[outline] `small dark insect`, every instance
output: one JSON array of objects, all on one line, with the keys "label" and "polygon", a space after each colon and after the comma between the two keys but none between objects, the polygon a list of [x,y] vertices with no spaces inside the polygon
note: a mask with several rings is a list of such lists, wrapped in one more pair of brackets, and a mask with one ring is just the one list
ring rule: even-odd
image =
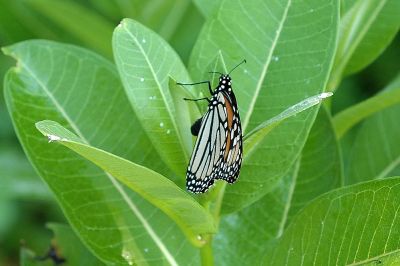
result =
[{"label": "small dark insect", "polygon": [[51,245],[46,255],[40,257],[36,257],[36,260],[40,261],[44,261],[48,259],[52,260],[54,265],[60,265],[67,261],[65,260],[67,259],[62,258],[57,250],[55,246]]},{"label": "small dark insect", "polygon": [[229,74],[240,65],[247,61],[244,60],[237,65],[227,74],[216,72],[210,72],[220,74],[219,83],[217,87],[212,92],[210,81],[206,81],[189,84],[177,83],[180,85],[191,85],[207,83],[211,94],[211,99],[206,98],[198,99],[184,99],[193,101],[204,100],[208,101],[208,109],[204,116],[196,121],[191,127],[191,131],[194,136],[198,136],[194,148],[187,171],[186,178],[186,188],[193,193],[205,193],[214,183],[218,179],[224,180],[229,183],[233,183],[238,179],[242,161],[242,134],[241,123],[235,95],[231,86],[232,80]]}]

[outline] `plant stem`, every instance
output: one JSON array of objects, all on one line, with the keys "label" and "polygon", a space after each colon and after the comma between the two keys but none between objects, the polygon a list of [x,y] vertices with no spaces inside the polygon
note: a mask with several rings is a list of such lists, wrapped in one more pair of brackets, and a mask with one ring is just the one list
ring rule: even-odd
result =
[{"label": "plant stem", "polygon": [[212,246],[212,236],[208,236],[210,237],[207,239],[207,243],[200,249],[200,253],[201,257],[202,266],[213,266],[214,264]]},{"label": "plant stem", "polygon": [[[218,182],[212,192],[206,197],[202,199],[201,203],[205,209],[209,211],[213,215],[215,223],[218,229],[219,219],[221,206],[226,184],[223,182]],[[205,238],[206,243],[200,250],[201,260],[203,266],[212,266],[214,265],[212,245],[212,235],[208,235],[206,239]]]}]

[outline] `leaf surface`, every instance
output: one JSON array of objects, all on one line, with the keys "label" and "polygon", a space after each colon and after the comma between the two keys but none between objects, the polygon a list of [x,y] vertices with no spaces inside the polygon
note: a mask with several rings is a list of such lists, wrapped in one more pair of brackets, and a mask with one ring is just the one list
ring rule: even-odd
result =
[{"label": "leaf surface", "polygon": [[[287,0],[283,1],[239,0],[230,1],[224,0],[215,14],[209,18],[202,31],[191,56],[190,71],[195,81],[207,80],[207,69],[221,54],[225,60],[228,70],[245,58],[247,63],[232,72],[233,86],[237,99],[243,128],[245,134],[289,107],[324,90],[334,53],[339,12],[338,1],[332,0],[322,2],[313,0],[307,2]],[[286,173],[295,160],[303,146],[315,117],[317,109],[315,108],[291,118],[282,123],[259,144],[256,150],[244,160],[238,183],[226,188],[222,211],[226,213],[237,210],[259,199],[274,187]]]},{"label": "leaf surface", "polygon": [[198,242],[197,237],[202,234],[207,234],[214,233],[215,229],[213,219],[209,213],[190,196],[168,179],[157,173],[149,169],[104,151],[91,146],[56,122],[47,120],[36,123],[36,126],[43,135],[47,136],[50,141],[59,142],[65,146],[91,161],[100,167],[108,174],[117,179],[128,187],[163,211],[173,219],[182,229],[194,243]]},{"label": "leaf surface", "polygon": [[18,136],[28,157],[40,175],[52,191],[69,222],[88,249],[104,262],[109,264],[124,265],[133,261],[138,265],[181,264],[189,264],[196,263],[198,256],[196,251],[171,219],[137,194],[126,188],[110,175],[73,152],[60,145],[50,145],[35,127],[35,122],[48,119],[56,121],[90,144],[166,175],[171,176],[141,127],[127,99],[115,68],[112,64],[95,54],[73,46],[46,41],[28,41],[3,49],[6,53],[17,59],[17,66],[8,72],[5,81],[6,102]]},{"label": "leaf surface", "polygon": [[45,16],[65,30],[73,36],[89,47],[110,58],[112,58],[112,52],[110,40],[111,36],[112,36],[113,26],[110,22],[98,14],[74,1],[66,0],[49,1],[41,0],[29,0],[28,3],[32,6],[34,10]]},{"label": "leaf surface", "polygon": [[347,109],[335,115],[334,119],[334,123],[337,134],[340,139],[349,129],[350,129],[358,123],[363,120],[376,113],[389,107],[400,103],[400,75],[397,80],[399,80],[397,88],[393,90],[380,93],[364,101],[354,105]]},{"label": "leaf surface", "polygon": [[323,195],[308,205],[298,214],[277,243],[276,248],[265,256],[264,265],[355,265],[375,262],[391,253],[399,251],[400,247],[399,241],[400,233],[397,229],[400,225],[400,219],[398,215],[400,203],[399,193],[400,189],[400,178],[388,178],[390,179],[372,181],[335,190]]},{"label": "leaf surface", "polygon": [[375,60],[390,43],[400,28],[400,21],[396,18],[400,11],[400,2],[396,0],[359,0],[346,7],[346,11],[342,16],[339,31],[339,40],[334,63],[328,86],[328,91],[334,91],[344,76],[360,70]]},{"label": "leaf surface", "polygon": [[181,131],[175,119],[177,114],[172,97],[169,90],[169,77],[179,81],[190,81],[189,77],[184,66],[178,56],[166,42],[155,33],[138,23],[130,19],[124,19],[114,31],[113,40],[113,47],[115,59],[126,93],[138,117],[140,122],[149,138],[162,158],[172,170],[182,176],[189,160],[189,155],[185,147],[185,143],[191,142],[190,130]]},{"label": "leaf surface", "polygon": [[292,168],[280,181],[275,189],[253,204],[238,212],[221,217],[220,231],[216,236],[214,242],[214,248],[218,265],[256,265],[269,249],[273,247],[276,239],[280,237],[297,212],[309,202],[318,196],[339,186],[341,182],[341,174],[340,159],[337,141],[329,116],[325,108],[321,108],[300,157]]}]

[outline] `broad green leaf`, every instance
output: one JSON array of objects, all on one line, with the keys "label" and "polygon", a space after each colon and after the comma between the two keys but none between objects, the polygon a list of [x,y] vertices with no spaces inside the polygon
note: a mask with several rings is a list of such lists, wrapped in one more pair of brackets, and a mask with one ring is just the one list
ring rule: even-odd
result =
[{"label": "broad green leaf", "polygon": [[98,14],[83,6],[76,1],[66,0],[56,0],[52,1],[42,0],[29,0],[28,3],[38,12],[49,18],[52,21],[91,48],[112,59],[111,41],[110,41],[113,29],[113,25]]},{"label": "broad green leaf", "polygon": [[400,2],[397,0],[359,0],[352,5],[342,17],[340,25],[338,46],[332,71],[328,86],[328,91],[334,91],[339,84],[344,75],[350,74],[360,70],[372,62],[390,43],[400,28],[400,21],[397,17],[400,11]]},{"label": "broad green leaf", "polygon": [[400,251],[393,251],[395,252],[390,252],[386,254],[383,254],[383,255],[376,258],[370,259],[364,262],[360,262],[359,266],[360,265],[364,265],[369,266],[367,265],[374,266],[378,265],[393,266],[400,265]]},{"label": "broad green leaf", "polygon": [[334,125],[337,136],[340,138],[351,128],[359,122],[377,112],[378,112],[395,104],[400,104],[400,74],[391,84],[389,88],[385,91],[374,96],[362,102],[352,106],[349,108],[344,110],[336,115],[333,120]]},{"label": "broad green leaf", "polygon": [[172,36],[167,40],[171,45],[177,52],[180,56],[182,60],[186,65],[189,60],[190,54],[199,34],[204,23],[204,18],[198,9],[197,9],[192,2],[186,9],[186,12],[182,16],[179,23],[176,28]]},{"label": "broad green leaf", "polygon": [[220,0],[193,0],[194,3],[201,12],[205,18],[209,18],[210,17],[216,12],[217,12],[217,9],[222,1]]},{"label": "broad green leaf", "polygon": [[293,116],[297,115],[297,114],[306,110],[322,102],[322,100],[328,97],[332,96],[332,93],[322,93],[308,98],[288,108],[276,116],[262,123],[247,134],[243,137],[244,141],[245,153],[247,157],[265,137],[268,133],[284,120]]},{"label": "broad green leaf", "polygon": [[[344,74],[348,75],[358,71],[364,68],[374,61],[389,45],[400,29],[400,22],[396,17],[400,10],[400,2],[396,0],[382,0],[380,1],[370,1],[376,8],[384,2],[386,3],[379,12],[360,42],[351,57],[345,69]],[[360,12],[360,9],[365,9],[362,7],[357,10],[356,16],[360,16],[363,11]],[[367,1],[363,0],[358,0],[357,5],[360,1],[364,6]],[[365,16],[374,16],[370,13]],[[354,17],[354,13],[349,15]],[[353,12],[355,11],[348,11]]]},{"label": "broad green leaf", "polygon": [[6,102],[18,136],[28,157],[40,175],[52,191],[70,224],[85,245],[99,258],[107,264],[123,265],[133,261],[139,265],[180,264],[189,265],[198,261],[198,254],[182,233],[178,226],[167,216],[134,192],[127,189],[114,178],[77,154],[60,145],[50,145],[35,127],[35,122],[47,119],[56,121],[92,145],[171,177],[143,130],[125,95],[116,70],[112,64],[95,54],[73,46],[44,41],[29,41],[5,48],[4,52],[17,59],[17,66],[9,71],[5,79]]},{"label": "broad green leaf", "polygon": [[116,0],[111,1],[109,0],[89,0],[90,3],[92,7],[93,7],[99,11],[105,16],[109,18],[113,21],[117,21],[121,19],[121,17],[128,17],[134,15],[136,10],[134,1],[130,1],[122,0],[124,1]]},{"label": "broad green leaf", "polygon": [[141,196],[163,211],[176,222],[193,242],[201,246],[201,242],[197,239],[200,235],[214,233],[215,229],[213,219],[209,213],[194,199],[167,178],[149,169],[102,150],[90,146],[85,141],[74,134],[57,123],[52,121],[42,121],[35,124],[38,130],[50,140],[60,143],[96,164],[107,173],[121,182]]},{"label": "broad green leaf", "polygon": [[308,205],[297,215],[284,233],[273,251],[267,254],[264,261],[264,265],[352,265],[375,262],[391,253],[398,252],[400,248],[400,233],[398,229],[400,222],[398,215],[400,200],[398,196],[400,192],[400,178],[392,178],[384,180],[379,180],[341,188],[323,195]]},{"label": "broad green leaf", "polygon": [[273,247],[274,243],[282,234],[291,221],[293,216],[307,203],[320,195],[339,186],[341,182],[341,172],[339,150],[330,118],[325,108],[321,108],[300,157],[286,176],[282,178],[275,189],[253,204],[238,212],[222,217],[220,227],[220,232],[216,235],[214,245],[217,265],[257,265],[267,250]]},{"label": "broad green leaf", "polygon": [[[196,103],[189,101],[185,101],[184,98],[189,99],[194,99],[195,97],[187,90],[181,86],[177,85],[177,81],[170,77],[169,82],[169,91],[171,95],[175,109],[176,109],[176,114],[174,118],[176,124],[181,132],[190,131],[192,123],[198,119],[202,116],[200,112]],[[187,154],[191,154],[193,147],[193,143],[191,138],[183,139],[184,143],[184,147]]]},{"label": "broad green leaf", "polygon": [[164,40],[155,33],[138,23],[130,19],[124,19],[114,31],[113,42],[113,46],[115,59],[124,87],[132,106],[151,141],[164,161],[170,166],[173,171],[183,176],[185,170],[187,166],[189,155],[185,148],[185,144],[191,141],[190,130],[181,131],[175,119],[176,115],[176,110],[169,89],[169,76],[178,81],[190,81],[189,77],[184,66],[177,55]]},{"label": "broad green leaf", "polygon": [[43,38],[48,38],[57,39],[59,32],[57,32],[46,23],[37,13],[30,9],[26,2],[27,1],[0,1],[0,28],[1,46],[7,45],[15,42],[40,36]]},{"label": "broad green leaf", "polygon": [[181,25],[185,23],[183,20],[185,13],[189,11],[190,8],[194,8],[191,5],[191,1],[163,0],[147,0],[149,1],[134,0],[134,4],[136,13],[134,15],[130,14],[129,17],[133,18],[156,32],[160,35],[166,40],[170,40],[170,39]]},{"label": "broad green leaf", "polygon": [[[209,71],[208,67],[221,53],[229,70],[235,65],[245,58],[248,62],[232,73],[234,91],[237,99],[243,128],[245,134],[289,107],[312,95],[322,92],[326,84],[335,48],[339,9],[337,0],[320,1],[314,0],[306,2],[286,0],[282,1],[240,0],[224,0],[216,13],[209,18],[202,31],[192,53],[190,65],[191,73],[195,80],[206,80],[205,72]],[[257,200],[271,190],[286,173],[295,160],[303,146],[317,111],[316,108],[291,118],[277,126],[258,146],[244,161],[238,182],[226,189],[222,212],[231,212],[241,208]]]},{"label": "broad green leaf", "polygon": [[299,158],[300,164],[298,171],[292,178],[290,197],[290,208],[284,208],[288,209],[286,225],[290,224],[292,217],[309,202],[318,196],[333,189],[340,187],[343,183],[341,160],[338,143],[330,116],[325,108],[321,108],[311,130],[306,143]]},{"label": "broad green leaf", "polygon": [[46,226],[53,231],[54,235],[53,239],[52,244],[55,244],[60,253],[60,256],[65,259],[68,265],[105,265],[91,254],[87,249],[69,226],[61,224],[51,223]]},{"label": "broad green leaf", "polygon": [[280,179],[274,190],[267,194],[262,198],[249,206],[236,212],[223,216],[220,222],[218,234],[216,234],[213,240],[213,247],[216,265],[259,265],[261,260],[265,253],[274,244],[274,239],[278,237],[282,226],[282,220],[285,214],[285,210],[284,206],[287,204],[292,173],[290,171],[287,175]]},{"label": "broad green leaf", "polygon": [[[400,103],[376,113],[365,120],[357,131],[349,155],[346,179],[346,183],[350,184],[373,179],[386,177],[392,175],[391,171],[400,165],[400,139],[399,141],[400,127],[398,121],[400,113]],[[400,88],[400,74],[381,93],[376,96],[397,93]],[[350,107],[348,111],[345,110],[344,113],[348,112],[351,113],[351,109],[357,107]],[[372,107],[370,109],[376,109]]]},{"label": "broad green leaf", "polygon": [[373,179],[388,177],[393,169],[400,165],[400,125],[399,121],[400,113],[400,103],[378,113],[365,120],[358,132],[350,154],[348,170],[346,181],[349,184],[356,183]]}]

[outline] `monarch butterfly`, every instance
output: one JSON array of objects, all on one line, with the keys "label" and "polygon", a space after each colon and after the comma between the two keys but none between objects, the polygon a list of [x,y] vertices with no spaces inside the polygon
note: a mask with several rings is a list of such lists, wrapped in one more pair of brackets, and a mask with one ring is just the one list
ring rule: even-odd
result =
[{"label": "monarch butterfly", "polygon": [[231,86],[232,80],[229,74],[240,65],[247,61],[244,60],[237,65],[227,74],[216,72],[209,72],[220,74],[218,86],[212,92],[210,81],[206,81],[189,84],[178,83],[178,85],[191,85],[207,83],[211,95],[211,99],[206,98],[196,99],[184,99],[193,101],[204,100],[208,100],[208,109],[204,116],[196,121],[191,127],[191,131],[194,136],[198,136],[194,148],[187,170],[186,177],[186,189],[194,193],[204,193],[213,185],[215,180],[219,179],[224,180],[229,183],[233,183],[238,179],[242,161],[242,134],[241,123],[236,98]]}]

